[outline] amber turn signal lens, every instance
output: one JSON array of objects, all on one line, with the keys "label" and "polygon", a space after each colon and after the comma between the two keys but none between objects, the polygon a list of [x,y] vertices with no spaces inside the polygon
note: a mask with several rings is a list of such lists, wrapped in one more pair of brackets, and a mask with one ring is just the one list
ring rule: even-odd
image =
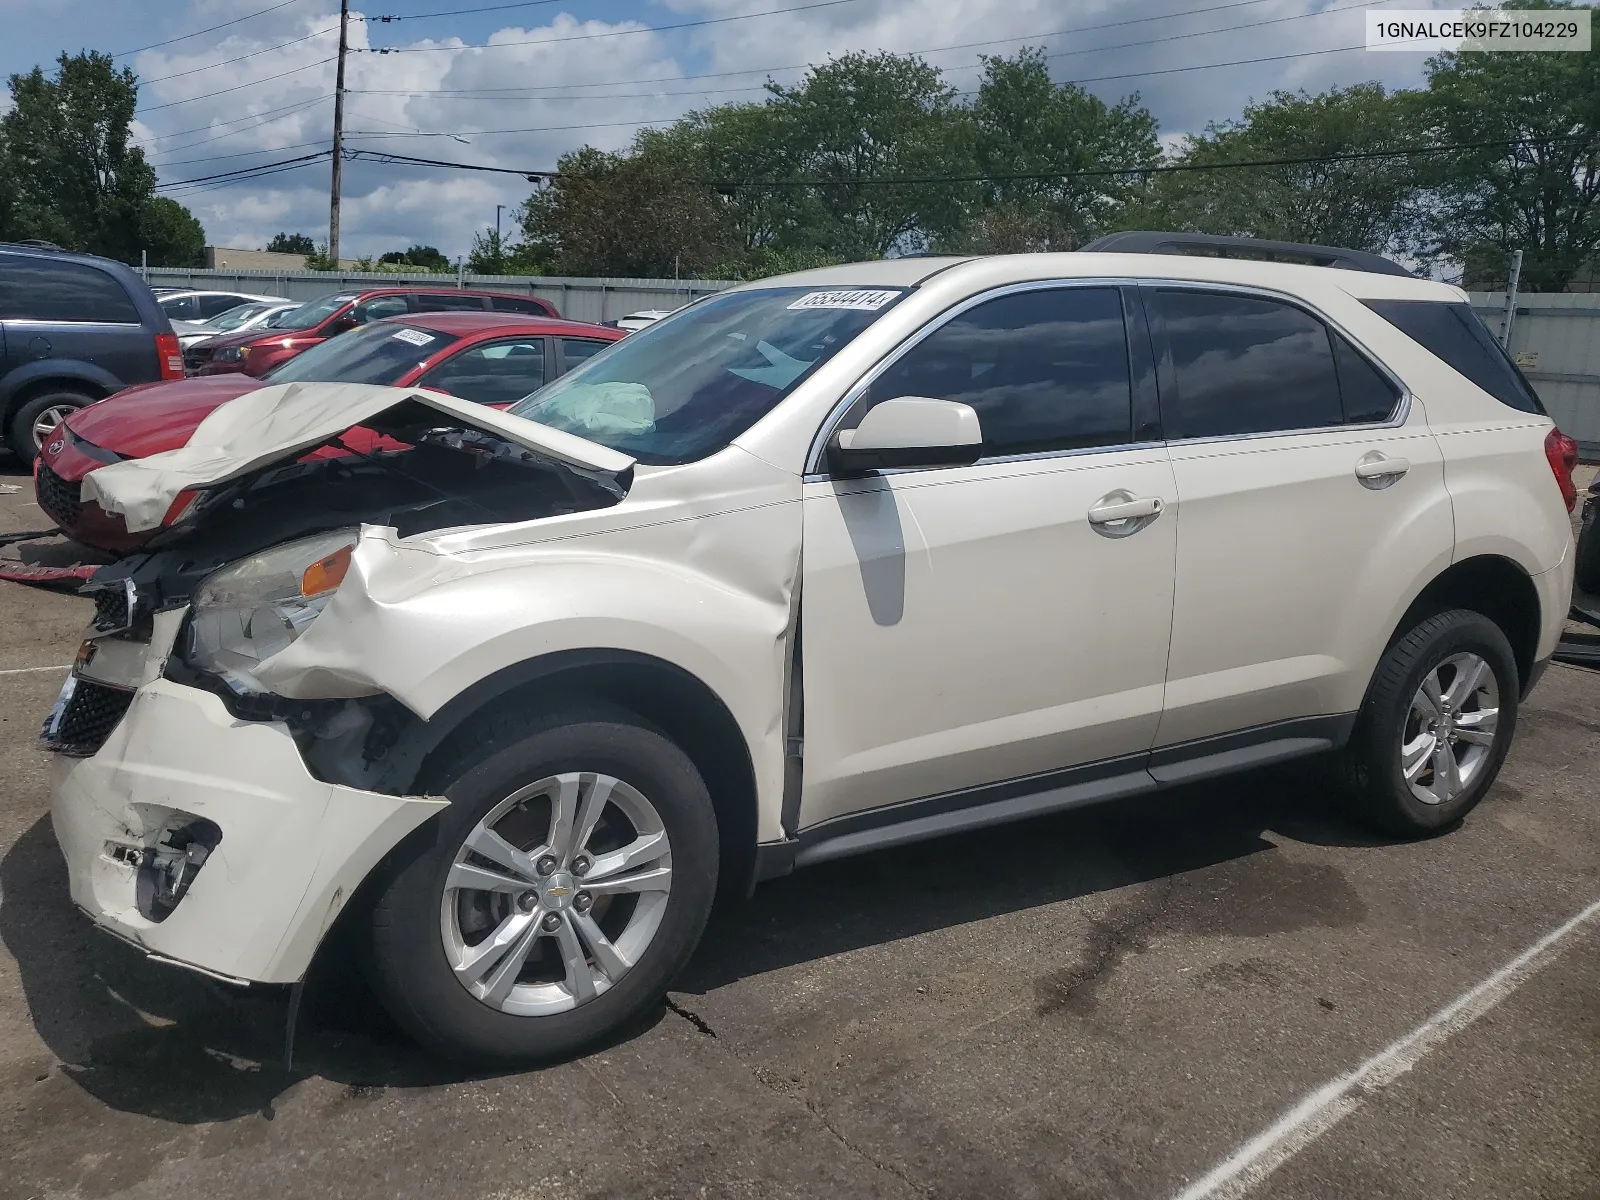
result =
[{"label": "amber turn signal lens", "polygon": [[332,591],[338,587],[348,572],[354,545],[341,548],[309,566],[302,575],[301,594],[308,597]]}]

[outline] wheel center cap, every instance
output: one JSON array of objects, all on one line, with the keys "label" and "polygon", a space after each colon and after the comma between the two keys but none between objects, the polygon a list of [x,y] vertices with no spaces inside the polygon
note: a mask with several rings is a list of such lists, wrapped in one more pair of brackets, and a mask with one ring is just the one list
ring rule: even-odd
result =
[{"label": "wheel center cap", "polygon": [[546,878],[542,890],[543,905],[548,909],[559,911],[570,907],[578,889],[575,877],[570,872],[558,871]]}]

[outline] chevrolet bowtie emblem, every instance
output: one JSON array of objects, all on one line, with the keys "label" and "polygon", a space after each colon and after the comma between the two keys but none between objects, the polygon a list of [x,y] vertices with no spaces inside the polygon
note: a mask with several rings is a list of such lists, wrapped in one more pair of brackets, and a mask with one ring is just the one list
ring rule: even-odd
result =
[{"label": "chevrolet bowtie emblem", "polygon": [[566,895],[571,890],[563,887],[551,887],[546,889],[546,896],[558,897]]}]

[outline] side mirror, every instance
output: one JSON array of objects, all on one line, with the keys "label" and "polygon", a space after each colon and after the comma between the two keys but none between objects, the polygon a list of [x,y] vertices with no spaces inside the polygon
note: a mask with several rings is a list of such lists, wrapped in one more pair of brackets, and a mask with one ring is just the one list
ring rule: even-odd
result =
[{"label": "side mirror", "polygon": [[958,402],[922,397],[901,397],[879,403],[870,409],[854,430],[840,430],[830,440],[827,450],[828,465],[837,472],[857,472],[890,468],[927,467],[971,464],[981,456],[983,437],[978,416],[970,406]]},{"label": "side mirror", "polygon": [[333,336],[358,328],[359,322],[353,313],[347,313],[331,323],[328,329],[328,336]]}]

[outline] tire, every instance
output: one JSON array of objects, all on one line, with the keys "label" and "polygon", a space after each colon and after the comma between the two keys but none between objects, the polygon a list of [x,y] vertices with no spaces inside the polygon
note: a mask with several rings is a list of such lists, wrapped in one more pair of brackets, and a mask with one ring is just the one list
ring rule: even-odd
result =
[{"label": "tire", "polygon": [[1600,596],[1600,498],[1591,493],[1585,497],[1585,513],[1578,538],[1575,555],[1575,585],[1579,591],[1592,595]]},{"label": "tire", "polygon": [[[1347,797],[1356,816],[1380,831],[1403,838],[1424,837],[1453,825],[1479,802],[1497,777],[1515,733],[1520,683],[1513,652],[1502,630],[1485,616],[1471,610],[1453,609],[1427,617],[1390,645],[1379,664],[1350,741],[1339,760]],[[1437,719],[1431,713],[1424,682],[1442,692]],[[1441,744],[1457,767],[1454,778],[1439,752]],[[1467,691],[1468,676],[1475,671],[1480,681]],[[1406,766],[1414,771],[1408,782]]]},{"label": "tire", "polygon": [[96,398],[80,392],[62,389],[50,389],[30,397],[15,411],[9,432],[9,445],[15,455],[30,466],[39,453],[41,444],[35,433],[35,427],[51,416],[55,416],[52,426],[60,423],[70,413],[94,403]]},{"label": "tire", "polygon": [[[596,706],[536,716],[511,711],[444,751],[429,780],[452,804],[402,843],[376,873],[369,919],[368,970],[378,997],[410,1035],[442,1057],[491,1066],[565,1058],[612,1036],[659,1001],[700,940],[716,892],[719,851],[717,823],[707,788],[690,758],[664,735],[625,710]],[[560,805],[580,826],[596,794],[605,794],[592,834],[580,846],[551,833],[551,813]],[[485,826],[523,851],[548,849],[519,859],[482,832]],[[627,878],[645,890],[601,894],[611,880]],[[461,886],[466,879],[493,882],[494,889]],[[619,869],[627,851],[644,856]],[[468,851],[468,838],[494,858]],[[659,891],[663,867],[671,886]]]}]

